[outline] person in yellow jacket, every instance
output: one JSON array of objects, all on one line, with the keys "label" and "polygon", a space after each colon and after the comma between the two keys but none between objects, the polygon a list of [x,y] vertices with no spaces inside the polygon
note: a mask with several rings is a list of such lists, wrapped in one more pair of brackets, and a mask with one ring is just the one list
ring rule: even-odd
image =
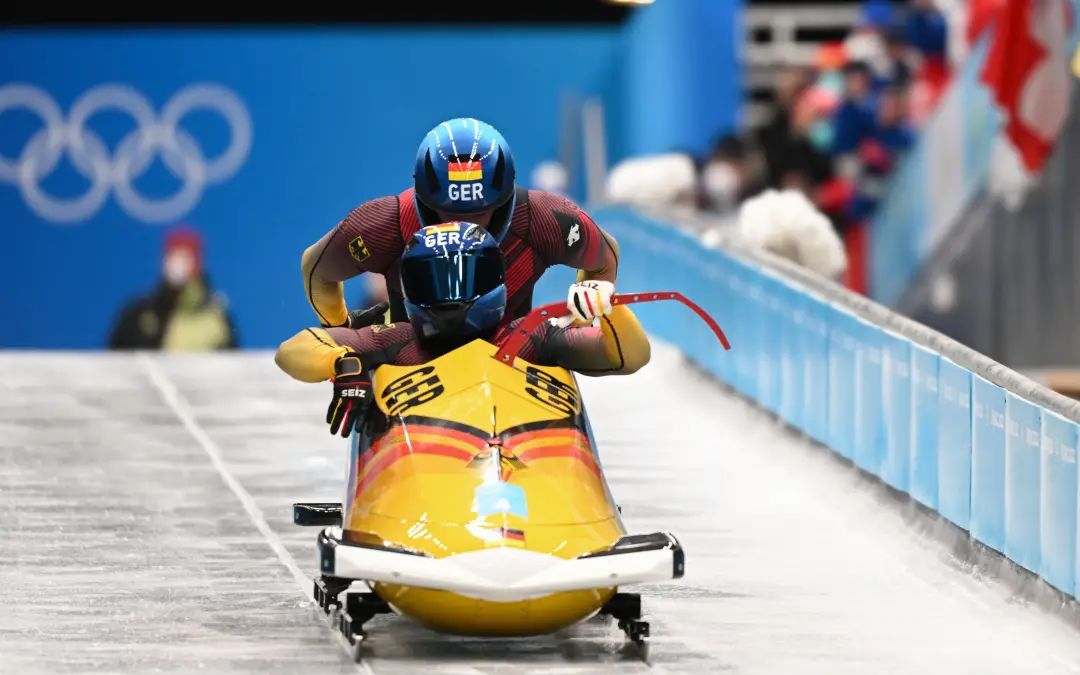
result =
[{"label": "person in yellow jacket", "polygon": [[108,348],[116,350],[151,350],[195,352],[237,348],[237,333],[224,296],[214,290],[204,269],[203,241],[198,231],[185,227],[176,227],[167,234],[162,265],[162,279],[153,291],[128,303],[122,308],[108,337]]},{"label": "person in yellow jacket", "polygon": [[[499,345],[509,338],[522,319],[501,325],[506,309],[506,274],[503,256],[495,239],[480,225],[456,222],[422,228],[410,240],[401,259],[401,288],[408,321],[353,329],[345,327],[307,328],[281,344],[274,360],[288,375],[305,382],[334,381],[334,394],[326,416],[331,432],[346,436],[359,421],[371,399],[369,371],[382,364],[409,365],[422,364],[478,337]],[[596,324],[553,320],[541,324],[531,335],[519,357],[538,365],[557,365],[588,375],[627,374],[637,371],[650,360],[650,346],[643,328],[629,308],[609,304],[614,289],[599,287],[607,281],[580,280],[571,293],[596,319]]]}]

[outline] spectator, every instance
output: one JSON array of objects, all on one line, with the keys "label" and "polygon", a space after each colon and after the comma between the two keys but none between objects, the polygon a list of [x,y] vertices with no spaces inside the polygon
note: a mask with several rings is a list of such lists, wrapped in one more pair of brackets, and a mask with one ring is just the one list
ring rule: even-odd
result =
[{"label": "spectator", "polygon": [[889,60],[889,64],[883,84],[896,87],[908,87],[913,79],[913,71],[912,58],[910,46],[907,42],[904,30],[899,27],[893,26],[886,35],[886,49]]},{"label": "spectator", "polygon": [[874,140],[881,144],[890,156],[890,163],[887,170],[891,170],[897,156],[904,152],[914,143],[915,135],[908,121],[906,109],[905,90],[897,85],[883,90],[879,98],[876,125],[874,133]]},{"label": "spectator", "polygon": [[213,291],[204,269],[202,238],[195,230],[177,227],[167,235],[162,264],[162,279],[151,293],[132,301],[123,307],[109,338],[109,348],[118,350],[137,349],[175,351],[205,351],[237,347],[236,335],[223,298]]},{"label": "spectator", "polygon": [[838,155],[844,155],[855,152],[863,141],[873,133],[875,122],[873,84],[871,69],[863,62],[855,61],[847,64],[844,68],[844,97],[833,117],[834,129],[833,152]]},{"label": "spectator", "polygon": [[831,138],[827,117],[836,101],[829,91],[816,85],[810,88],[811,72],[802,68],[792,68],[784,71],[778,84],[776,109],[768,124],[756,134],[764,166],[755,175],[761,177],[743,187],[744,195],[755,194],[763,185],[798,189],[809,194],[822,182],[828,179],[831,173],[830,160],[826,154]]},{"label": "spectator", "polygon": [[926,58],[944,60],[947,46],[947,23],[944,16],[936,7],[933,0],[912,0],[906,23],[906,32],[907,42]]},{"label": "spectator", "polygon": [[773,187],[785,189],[795,189],[810,195],[832,177],[832,162],[827,153],[832,143],[832,128],[829,122],[829,115],[835,104],[831,96],[821,90],[813,89],[806,92],[796,107],[792,130],[778,177]]},{"label": "spectator", "polygon": [[947,22],[944,16],[934,5],[932,0],[913,0],[906,24],[906,37],[920,57],[921,62],[912,86],[912,95],[911,116],[917,126],[921,126],[935,107],[943,94],[949,82],[950,74],[946,53],[948,32]]},{"label": "spectator", "polygon": [[772,185],[780,184],[792,138],[792,116],[796,104],[811,82],[812,73],[808,69],[799,67],[790,67],[781,71],[777,80],[774,110],[769,122],[760,129],[757,139],[764,157],[767,182]]},{"label": "spectator", "polygon": [[867,64],[875,78],[879,80],[888,80],[893,63],[888,52],[886,35],[894,22],[892,5],[888,0],[869,0],[863,4],[859,23],[855,29],[844,41],[844,50],[848,61],[857,61]]},{"label": "spectator", "polygon": [[741,201],[761,189],[760,178],[761,170],[755,154],[746,142],[733,135],[728,135],[718,141],[702,168],[702,200],[704,208],[715,213],[729,213],[735,209]]}]

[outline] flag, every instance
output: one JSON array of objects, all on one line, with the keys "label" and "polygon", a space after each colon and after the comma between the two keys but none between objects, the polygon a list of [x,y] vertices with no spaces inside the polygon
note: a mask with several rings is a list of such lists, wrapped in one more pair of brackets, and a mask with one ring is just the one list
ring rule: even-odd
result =
[{"label": "flag", "polygon": [[999,16],[986,62],[980,76],[991,92],[1004,117],[1004,127],[995,147],[989,177],[989,187],[1011,208],[1017,208],[1048,158],[1067,117],[1070,97],[1069,60],[1066,48],[1072,19],[1068,0],[1007,0]]},{"label": "flag", "polygon": [[449,162],[449,180],[454,181],[473,181],[482,179],[482,168],[479,161],[471,160],[463,162],[457,161],[453,161]]}]

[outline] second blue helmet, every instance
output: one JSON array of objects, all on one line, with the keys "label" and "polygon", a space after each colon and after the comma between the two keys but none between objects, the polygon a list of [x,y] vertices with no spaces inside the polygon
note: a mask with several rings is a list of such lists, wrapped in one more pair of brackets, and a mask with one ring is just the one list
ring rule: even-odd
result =
[{"label": "second blue helmet", "polygon": [[510,148],[502,134],[489,124],[473,118],[455,118],[444,122],[429,131],[418,148],[414,172],[415,200],[421,224],[425,226],[438,224],[446,219],[438,216],[437,210],[467,220],[464,216],[492,211],[492,217],[487,229],[501,242],[513,215],[515,186],[515,167]]},{"label": "second blue helmet", "polygon": [[504,316],[507,296],[503,256],[496,241],[484,228],[472,223],[453,222],[422,228],[409,240],[401,260],[401,280],[406,312],[418,335],[425,339],[455,340],[477,335],[494,328]]}]

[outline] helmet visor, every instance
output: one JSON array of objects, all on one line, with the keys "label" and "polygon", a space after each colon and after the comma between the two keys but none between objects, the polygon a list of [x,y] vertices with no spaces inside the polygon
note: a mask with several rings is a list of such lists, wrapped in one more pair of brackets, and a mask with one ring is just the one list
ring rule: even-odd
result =
[{"label": "helmet visor", "polygon": [[403,260],[401,274],[404,293],[408,300],[416,305],[430,306],[450,302],[469,302],[493,290],[503,283],[505,277],[503,257],[497,249],[491,248],[476,251],[456,252],[447,256]]}]

